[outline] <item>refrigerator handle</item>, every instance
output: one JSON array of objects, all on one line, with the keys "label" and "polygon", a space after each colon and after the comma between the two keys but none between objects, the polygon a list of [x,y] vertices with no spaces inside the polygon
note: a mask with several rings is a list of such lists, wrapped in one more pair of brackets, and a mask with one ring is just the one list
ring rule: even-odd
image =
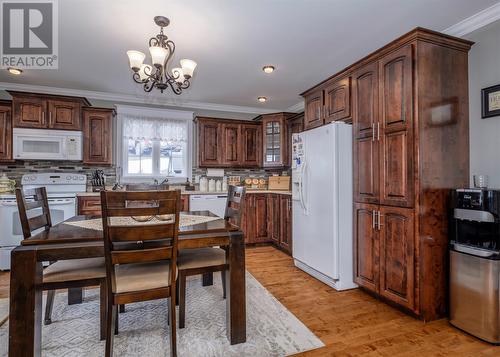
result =
[{"label": "refrigerator handle", "polygon": [[304,212],[305,216],[306,215],[308,214],[307,205],[307,198],[305,193],[304,192],[304,181],[306,181],[307,173],[307,161],[304,161],[303,167],[303,171],[301,181],[301,199]]}]

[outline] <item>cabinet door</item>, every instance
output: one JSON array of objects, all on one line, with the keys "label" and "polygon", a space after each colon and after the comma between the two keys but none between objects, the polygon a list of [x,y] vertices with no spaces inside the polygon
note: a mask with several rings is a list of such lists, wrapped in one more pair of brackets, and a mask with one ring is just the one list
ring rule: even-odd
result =
[{"label": "cabinet door", "polygon": [[355,160],[354,167],[354,197],[357,202],[374,203],[379,203],[379,148],[378,139],[375,134],[378,120],[378,81],[377,62],[366,66],[356,72],[353,76],[353,104],[354,148],[353,148]]},{"label": "cabinet door", "polygon": [[12,161],[12,130],[11,109],[11,105],[0,105],[0,161]]},{"label": "cabinet door", "polygon": [[385,297],[397,303],[410,309],[414,309],[415,281],[414,269],[415,265],[414,225],[413,210],[409,209],[384,206],[380,209],[381,218],[380,237],[380,294]]},{"label": "cabinet door", "polygon": [[340,120],[347,120],[351,118],[351,80],[350,76],[345,78],[341,79],[326,87],[324,91],[325,101],[325,123]]},{"label": "cabinet door", "polygon": [[264,149],[263,162],[263,166],[268,168],[273,167],[283,167],[287,161],[287,154],[288,146],[286,141],[287,137],[286,133],[287,131],[285,124],[283,115],[280,114],[267,117],[264,118],[262,122],[263,128],[263,145]]},{"label": "cabinet door", "polygon": [[100,216],[102,215],[101,206],[100,196],[78,196],[78,206],[77,215],[89,215]]},{"label": "cabinet door", "polygon": [[221,125],[222,137],[222,164],[225,166],[239,166],[241,162],[241,147],[240,128],[240,124],[231,124],[225,123]]},{"label": "cabinet door", "polygon": [[181,211],[188,212],[189,210],[189,195],[181,195]]},{"label": "cabinet door", "polygon": [[79,102],[58,100],[48,100],[48,106],[49,120],[48,124],[49,128],[55,129],[66,130],[81,130],[81,105]]},{"label": "cabinet door", "polygon": [[254,197],[255,231],[255,238],[257,242],[265,242],[269,240],[269,236],[267,220],[268,219],[267,204],[267,198],[265,194],[256,194]]},{"label": "cabinet door", "polygon": [[375,203],[379,203],[379,146],[377,141],[370,136],[367,137],[355,138],[353,143],[354,159],[354,197],[356,202]]},{"label": "cabinet door", "polygon": [[414,203],[413,172],[413,93],[412,45],[408,45],[393,53],[381,59],[379,63],[380,83],[380,144],[380,204],[407,207],[412,207]]},{"label": "cabinet door", "polygon": [[280,218],[281,223],[280,234],[280,246],[290,254],[292,254],[292,205],[291,196],[285,195],[280,195]]},{"label": "cabinet door", "polygon": [[256,217],[255,206],[255,200],[253,194],[246,194],[245,199],[242,218],[241,227],[244,234],[245,243],[256,243],[255,232],[255,221]]},{"label": "cabinet door", "polygon": [[309,95],[305,97],[305,113],[304,126],[305,130],[313,128],[318,127],[324,124],[323,116],[322,112],[323,108],[323,92],[324,91],[320,90],[316,92]]},{"label": "cabinet door", "polygon": [[355,72],[353,76],[353,105],[354,113],[353,122],[355,135],[357,138],[370,136],[375,137],[376,126],[378,122],[378,71],[377,62],[369,64]]},{"label": "cabinet door", "polygon": [[354,247],[355,253],[354,280],[359,285],[374,292],[378,292],[379,288],[379,243],[376,228],[376,214],[378,211],[378,205],[360,204],[354,204]]},{"label": "cabinet door", "polygon": [[242,124],[241,126],[242,156],[241,166],[246,167],[260,167],[262,160],[262,127],[259,125],[250,125]]},{"label": "cabinet door", "polygon": [[13,105],[13,126],[23,128],[47,128],[48,125],[46,117],[47,107],[47,101],[38,97],[18,97],[14,96],[12,101]]},{"label": "cabinet door", "polygon": [[280,202],[280,198],[278,194],[269,194],[268,197],[268,219],[267,217],[269,237],[274,244],[279,245],[280,243],[280,232],[281,226],[280,228],[281,221]]},{"label": "cabinet door", "polygon": [[101,110],[89,109],[83,111],[83,134],[84,138],[83,147],[83,162],[87,164],[93,164],[112,165],[112,110]]},{"label": "cabinet door", "polygon": [[198,125],[199,133],[199,157],[200,161],[199,166],[204,167],[217,167],[221,166],[221,128],[219,123],[215,121],[204,121],[200,120]]}]

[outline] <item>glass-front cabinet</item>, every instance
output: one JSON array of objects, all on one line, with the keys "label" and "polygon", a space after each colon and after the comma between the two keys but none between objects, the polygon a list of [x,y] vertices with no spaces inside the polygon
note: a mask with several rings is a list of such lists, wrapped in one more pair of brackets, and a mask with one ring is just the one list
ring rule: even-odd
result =
[{"label": "glass-front cabinet", "polygon": [[286,121],[289,116],[288,113],[280,113],[276,114],[268,114],[262,116],[263,138],[263,167],[285,167],[288,163],[288,150],[287,129],[287,125]]}]

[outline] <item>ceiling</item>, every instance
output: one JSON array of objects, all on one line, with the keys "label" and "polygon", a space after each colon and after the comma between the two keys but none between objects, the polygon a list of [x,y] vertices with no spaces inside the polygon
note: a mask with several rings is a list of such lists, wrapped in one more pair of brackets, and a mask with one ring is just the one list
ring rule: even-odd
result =
[{"label": "ceiling", "polygon": [[[74,0],[59,2],[59,70],[26,70],[19,78],[0,70],[0,82],[5,82],[100,92],[167,105],[190,106],[194,103],[220,104],[234,111],[261,113],[268,111],[285,110],[300,101],[299,93],[415,27],[420,26],[440,31],[494,4],[499,0],[241,0],[153,0],[149,1],[127,0]],[[192,86],[184,95],[176,96],[170,92],[145,94],[140,86],[132,81],[126,53],[127,49],[136,49],[147,53],[147,40],[159,31],[153,20],[154,15],[166,15],[172,22],[165,32],[177,45],[174,65],[182,58],[191,58],[198,63]],[[278,69],[270,75],[264,74],[261,69],[264,64],[273,64]],[[256,98],[261,95],[269,97],[268,103],[258,103]],[[105,99],[106,95],[100,93],[95,97]]]}]

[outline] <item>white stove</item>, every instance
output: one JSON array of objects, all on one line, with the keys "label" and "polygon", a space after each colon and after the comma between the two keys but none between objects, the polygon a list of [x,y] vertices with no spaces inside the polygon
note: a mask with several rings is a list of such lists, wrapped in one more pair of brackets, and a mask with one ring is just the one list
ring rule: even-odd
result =
[{"label": "white stove", "polygon": [[[86,176],[81,174],[55,173],[34,173],[23,175],[21,182],[23,189],[29,189],[41,187],[46,187],[47,191],[52,223],[53,225],[73,217],[76,213],[76,195],[77,193],[86,191]],[[10,270],[10,256],[12,249],[19,245],[23,237],[19,216],[15,194],[2,194],[0,197],[0,270]],[[37,214],[35,209],[34,212],[29,212],[34,216]]]}]

